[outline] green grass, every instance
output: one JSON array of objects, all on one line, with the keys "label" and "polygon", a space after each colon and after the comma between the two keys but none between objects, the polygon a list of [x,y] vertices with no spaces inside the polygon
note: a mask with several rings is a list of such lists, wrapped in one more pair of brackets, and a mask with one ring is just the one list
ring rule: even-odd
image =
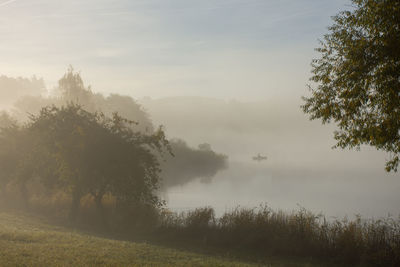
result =
[{"label": "green grass", "polygon": [[241,262],[231,258],[206,255],[174,249],[142,242],[132,242],[109,239],[58,226],[49,225],[44,218],[13,212],[0,212],[0,266],[125,266],[261,266],[315,266],[304,263],[300,264],[288,261],[273,261],[261,264]]}]

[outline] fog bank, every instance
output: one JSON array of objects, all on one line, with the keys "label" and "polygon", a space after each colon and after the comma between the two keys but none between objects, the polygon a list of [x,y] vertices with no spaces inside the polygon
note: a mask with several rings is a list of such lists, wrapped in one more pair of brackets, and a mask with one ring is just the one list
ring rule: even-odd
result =
[{"label": "fog bank", "polygon": [[[168,200],[170,206],[180,211],[197,206],[212,205],[220,213],[237,205],[248,206],[255,206],[263,202],[269,203],[273,208],[294,209],[300,205],[318,212],[322,211],[330,216],[353,215],[357,213],[367,216],[384,216],[390,213],[398,215],[400,211],[398,207],[399,200],[400,178],[399,173],[386,173],[384,169],[386,155],[369,147],[363,147],[358,151],[331,149],[334,144],[333,132],[336,128],[332,125],[322,125],[317,121],[310,121],[300,110],[301,101],[284,101],[284,99],[273,99],[256,102],[243,102],[236,100],[228,101],[210,98],[188,97],[177,97],[158,99],[144,98],[139,101],[150,114],[155,123],[164,123],[168,136],[184,138],[189,144],[196,144],[206,141],[216,150],[228,155],[230,160],[229,169],[217,174],[210,185],[197,180],[185,186],[177,186],[169,190]],[[269,159],[258,163],[251,159],[258,153],[266,155]]]}]

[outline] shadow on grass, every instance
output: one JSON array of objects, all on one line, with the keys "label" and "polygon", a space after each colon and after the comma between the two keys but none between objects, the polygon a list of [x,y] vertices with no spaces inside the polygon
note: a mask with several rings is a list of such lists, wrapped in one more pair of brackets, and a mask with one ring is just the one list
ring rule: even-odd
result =
[{"label": "shadow on grass", "polygon": [[[45,230],[51,230],[65,232],[72,232],[86,236],[90,236],[113,240],[148,244],[163,248],[173,249],[182,252],[189,252],[219,258],[225,260],[233,260],[238,262],[258,265],[263,266],[337,266],[329,259],[323,260],[303,257],[275,255],[272,253],[261,253],[256,251],[240,249],[226,248],[209,244],[203,240],[188,240],[177,238],[173,238],[164,232],[150,231],[144,232],[139,230],[127,232],[113,231],[106,227],[97,225],[90,225],[86,223],[78,221],[74,223],[67,220],[56,217],[40,215],[31,211],[24,211],[12,209],[4,209],[0,210],[14,215],[27,221],[36,227],[42,228]],[[342,264],[339,266],[347,266]]]}]

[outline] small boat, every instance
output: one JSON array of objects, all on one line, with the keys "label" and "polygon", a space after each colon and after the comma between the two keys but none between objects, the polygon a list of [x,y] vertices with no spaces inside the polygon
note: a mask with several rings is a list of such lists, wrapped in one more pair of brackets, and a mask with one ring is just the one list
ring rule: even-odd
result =
[{"label": "small boat", "polygon": [[263,156],[259,154],[258,155],[251,158],[255,161],[261,162],[259,161],[267,160],[267,157],[265,156]]}]

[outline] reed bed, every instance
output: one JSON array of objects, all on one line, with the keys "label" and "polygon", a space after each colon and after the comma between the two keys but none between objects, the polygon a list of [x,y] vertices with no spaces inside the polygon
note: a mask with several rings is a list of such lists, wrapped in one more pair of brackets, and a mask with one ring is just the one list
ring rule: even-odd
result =
[{"label": "reed bed", "polygon": [[243,208],[239,207],[216,218],[215,213],[212,207],[199,208],[188,212],[176,213],[165,210],[160,217],[160,224],[157,230],[158,235],[165,240],[175,240],[196,245],[221,248],[256,255],[303,257],[325,260],[341,264],[365,266],[400,266],[400,222],[399,218],[388,217],[383,219],[364,219],[358,216],[353,220],[345,218],[341,220],[328,220],[321,214],[317,215],[303,208],[290,212],[276,211],[267,206],[263,205],[256,208]]}]

